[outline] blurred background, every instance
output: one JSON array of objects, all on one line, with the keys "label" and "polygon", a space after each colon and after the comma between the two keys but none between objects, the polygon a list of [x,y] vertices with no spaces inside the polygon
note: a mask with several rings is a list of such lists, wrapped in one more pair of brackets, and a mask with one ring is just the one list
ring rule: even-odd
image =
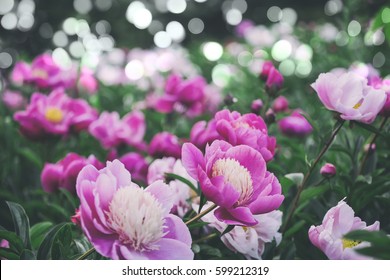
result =
[{"label": "blurred background", "polygon": [[[92,52],[110,51],[113,47],[126,48],[140,47],[144,48],[157,47],[166,48],[179,43],[187,46],[193,43],[208,40],[228,41],[234,34],[234,28],[245,19],[250,19],[256,24],[269,25],[279,22],[285,22],[291,25],[306,25],[330,22],[340,27],[348,19],[358,18],[362,24],[366,24],[364,20],[372,18],[387,1],[383,0],[351,0],[347,1],[335,0],[300,0],[296,1],[282,0],[275,1],[267,0],[148,0],[135,1],[115,0],[69,0],[63,1],[41,0],[0,0],[0,69],[9,69],[20,56],[33,57],[47,50],[63,49],[73,58],[78,59]],[[355,29],[362,28],[355,24]]]}]

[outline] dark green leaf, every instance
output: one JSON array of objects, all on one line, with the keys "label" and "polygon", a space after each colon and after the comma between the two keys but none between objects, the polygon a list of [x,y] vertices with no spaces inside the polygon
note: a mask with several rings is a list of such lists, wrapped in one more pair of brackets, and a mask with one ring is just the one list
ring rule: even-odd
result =
[{"label": "dark green leaf", "polygon": [[54,240],[51,251],[51,255],[52,259],[70,259],[70,249],[72,241],[72,236],[71,225],[67,223],[64,227],[59,230]]},{"label": "dark green leaf", "polygon": [[10,260],[16,260],[20,259],[19,255],[17,254],[12,250],[8,248],[4,248],[0,247],[0,257],[3,258]]},{"label": "dark green leaf", "polygon": [[361,127],[368,131],[383,137],[384,136],[381,131],[380,131],[375,127],[364,123],[358,122],[354,122],[356,125]]},{"label": "dark green leaf", "polygon": [[30,233],[32,248],[34,249],[38,249],[45,236],[46,232],[51,228],[53,224],[50,222],[43,222],[36,224],[30,228]]},{"label": "dark green leaf", "polygon": [[221,237],[227,233],[228,233],[232,230],[233,230],[235,226],[233,225],[228,225],[225,230],[221,233]]},{"label": "dark green leaf", "polygon": [[196,188],[189,180],[178,175],[173,173],[165,173],[165,178],[168,180],[172,180],[172,179],[181,181],[182,182],[190,187],[195,193],[199,194],[199,189]]},{"label": "dark green leaf", "polygon": [[22,239],[24,246],[24,248],[31,249],[30,239],[29,232],[30,225],[29,224],[29,220],[25,211],[22,206],[16,203],[6,201],[11,213],[14,224],[16,234]]},{"label": "dark green leaf", "polygon": [[59,231],[67,225],[67,223],[62,223],[55,226],[47,233],[38,250],[37,257],[37,259],[42,260],[51,258],[51,251],[53,243]]},{"label": "dark green leaf", "polygon": [[20,259],[25,260],[36,260],[36,256],[35,256],[34,252],[31,251],[26,249],[27,250],[23,250],[20,256]]},{"label": "dark green leaf", "polygon": [[297,232],[304,226],[306,222],[303,220],[301,220],[296,223],[288,230],[286,232],[284,235],[285,238],[287,238],[293,235]]},{"label": "dark green leaf", "polygon": [[16,250],[16,251],[20,253],[24,248],[24,246],[23,242],[20,237],[13,232],[2,230],[0,230],[0,239],[4,239],[8,241],[10,244],[12,248],[13,246]]},{"label": "dark green leaf", "polygon": [[370,242],[378,246],[388,247],[390,251],[390,237],[385,233],[381,231],[374,231],[358,230],[348,233],[345,237],[345,238],[353,240],[365,241]]},{"label": "dark green leaf", "polygon": [[313,198],[326,192],[329,188],[329,186],[327,185],[323,185],[321,186],[308,188],[303,191],[302,192],[299,203],[301,203],[300,204],[309,200]]},{"label": "dark green leaf", "polygon": [[36,152],[31,149],[27,148],[23,148],[18,150],[18,153],[28,160],[35,164],[40,170],[43,166],[43,163],[39,156]]}]

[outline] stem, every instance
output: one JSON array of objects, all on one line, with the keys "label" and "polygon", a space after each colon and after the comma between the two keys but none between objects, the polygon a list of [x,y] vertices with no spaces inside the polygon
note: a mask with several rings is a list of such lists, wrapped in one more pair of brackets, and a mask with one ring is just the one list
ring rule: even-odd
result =
[{"label": "stem", "polygon": [[214,204],[208,208],[195,216],[186,222],[184,223],[187,225],[188,225],[193,222],[196,221],[210,212],[216,208],[217,206],[218,205]]},{"label": "stem", "polygon": [[338,132],[339,132],[341,128],[345,122],[343,119],[342,121],[340,121],[338,126],[335,128],[330,137],[320,152],[312,165],[311,165],[302,182],[298,187],[298,191],[293,200],[292,205],[289,212],[282,230],[283,234],[287,229],[289,224],[297,207],[299,202],[300,196],[308,180],[312,174],[313,171],[323,156],[329,148]]},{"label": "stem", "polygon": [[362,161],[358,174],[362,174],[363,170],[364,167],[368,158],[372,151],[372,147],[374,144],[379,135],[379,134],[384,127],[386,123],[389,118],[390,117],[384,117],[382,121],[377,132],[374,134],[372,139],[369,145],[369,148]]},{"label": "stem", "polygon": [[84,260],[93,253],[96,252],[95,248],[92,247],[92,248],[87,251],[76,260]]},{"label": "stem", "polygon": [[200,243],[200,242],[209,240],[214,238],[220,235],[217,233],[211,233],[213,234],[208,235],[194,241],[192,242],[195,243]]}]

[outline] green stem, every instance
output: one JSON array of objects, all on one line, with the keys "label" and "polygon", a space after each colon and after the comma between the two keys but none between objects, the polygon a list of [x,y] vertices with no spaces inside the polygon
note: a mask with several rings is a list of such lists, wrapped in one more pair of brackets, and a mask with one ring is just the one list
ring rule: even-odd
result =
[{"label": "green stem", "polygon": [[342,121],[340,121],[338,126],[334,129],[330,137],[320,152],[312,165],[311,165],[302,182],[298,187],[297,193],[295,196],[291,205],[292,205],[286,219],[283,227],[282,230],[283,233],[287,230],[296,209],[297,208],[300,197],[301,194],[309,179],[313,172],[313,171],[323,156],[329,148],[338,132],[339,132],[341,128],[345,122],[343,119]]},{"label": "green stem", "polygon": [[78,258],[77,260],[84,260],[93,253],[96,252],[95,248],[91,248]]},{"label": "green stem", "polygon": [[384,117],[382,121],[377,132],[374,134],[372,140],[370,141],[369,148],[362,161],[358,174],[362,174],[363,170],[364,167],[368,158],[372,151],[372,147],[374,144],[381,131],[384,127],[386,123],[389,118],[390,117]]},{"label": "green stem", "polygon": [[212,239],[220,235],[217,233],[213,233],[209,235],[208,235],[194,241],[192,242],[194,243],[198,243]]},{"label": "green stem", "polygon": [[218,206],[214,204],[208,208],[195,216],[186,222],[184,223],[187,225],[196,221],[207,214],[213,210]]}]

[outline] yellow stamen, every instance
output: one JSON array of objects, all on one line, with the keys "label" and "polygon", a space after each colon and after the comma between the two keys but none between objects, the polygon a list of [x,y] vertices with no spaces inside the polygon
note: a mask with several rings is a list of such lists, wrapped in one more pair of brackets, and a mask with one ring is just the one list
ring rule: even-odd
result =
[{"label": "yellow stamen", "polygon": [[344,238],[342,239],[343,249],[348,248],[352,248],[360,244],[362,242],[360,241],[352,240]]},{"label": "yellow stamen", "polygon": [[363,99],[360,99],[362,100],[358,100],[360,101],[354,105],[353,108],[355,109],[359,109],[361,106],[363,102]]},{"label": "yellow stamen", "polygon": [[32,76],[36,78],[47,79],[48,77],[48,73],[45,71],[41,69],[34,69],[32,72]]},{"label": "yellow stamen", "polygon": [[48,107],[50,108],[47,108],[45,114],[45,118],[49,121],[53,123],[60,123],[63,119],[63,113],[60,109],[52,107]]}]

